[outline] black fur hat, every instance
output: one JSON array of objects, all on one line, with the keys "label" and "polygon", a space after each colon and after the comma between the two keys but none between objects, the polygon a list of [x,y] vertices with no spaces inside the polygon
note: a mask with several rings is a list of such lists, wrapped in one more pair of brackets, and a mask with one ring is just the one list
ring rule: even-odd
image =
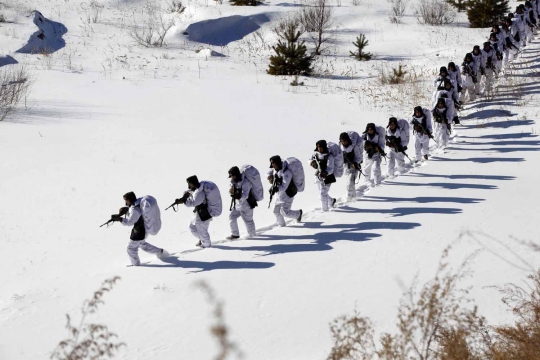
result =
[{"label": "black fur hat", "polygon": [[344,140],[351,144],[352,143],[352,139],[351,141],[349,134],[346,132],[344,132],[340,134],[339,139],[340,141]]},{"label": "black fur hat", "polygon": [[316,147],[314,151],[318,151],[318,147],[320,146],[323,150],[323,153],[327,153],[328,152],[328,148],[327,143],[325,140],[320,140],[316,142]]},{"label": "black fur hat", "polygon": [[389,120],[387,127],[387,128],[393,123],[395,124],[398,129],[399,127],[398,123],[397,118],[393,117],[390,117]]},{"label": "black fur hat", "polygon": [[200,183],[196,175],[195,175],[188,177],[186,180],[187,183],[192,185],[196,188],[198,188],[200,187]]},{"label": "black fur hat", "polygon": [[279,155],[275,155],[270,158],[270,168],[273,168],[272,163],[274,163],[278,165],[278,170],[281,170],[282,166],[282,161],[280,156]]},{"label": "black fur hat", "polygon": [[376,132],[376,127],[374,123],[368,123],[364,132],[364,134],[368,132],[369,129],[373,129],[374,132]]},{"label": "black fur hat", "polygon": [[134,204],[136,200],[137,199],[135,194],[133,193],[135,192],[129,192],[123,195],[124,200],[126,200],[130,201],[131,204]]},{"label": "black fur hat", "polygon": [[437,105],[435,106],[439,107],[437,106],[442,103],[446,109],[446,102],[445,98],[441,97],[437,100]]},{"label": "black fur hat", "polygon": [[237,166],[233,166],[228,172],[229,173],[229,177],[230,179],[233,175],[234,176],[238,179],[241,179],[241,174],[240,170]]}]

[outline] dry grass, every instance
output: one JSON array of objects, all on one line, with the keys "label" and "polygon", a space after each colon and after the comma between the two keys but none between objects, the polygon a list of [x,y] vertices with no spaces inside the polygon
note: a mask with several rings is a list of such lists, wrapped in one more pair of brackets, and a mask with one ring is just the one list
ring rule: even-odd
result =
[{"label": "dry grass", "polygon": [[212,308],[212,312],[214,323],[210,328],[211,334],[217,342],[219,347],[219,352],[214,359],[217,360],[225,360],[231,355],[235,354],[238,359],[242,359],[243,355],[237,344],[230,340],[230,332],[225,320],[223,307],[224,309],[223,301],[217,298],[212,287],[202,280],[195,285],[202,290],[206,297],[207,301]]},{"label": "dry grass", "polygon": [[86,323],[86,320],[89,315],[96,313],[100,306],[104,304],[103,297],[107,292],[111,291],[121,277],[115,276],[115,277],[105,280],[100,288],[96,291],[90,299],[85,300],[81,309],[82,315],[77,326],[73,325],[70,316],[66,314],[67,320],[66,328],[68,331],[68,338],[60,342],[49,359],[60,360],[92,360],[109,359],[115,356],[116,352],[126,344],[115,341],[116,334],[109,331],[106,325]]},{"label": "dry grass", "polygon": [[[487,326],[468,296],[468,289],[459,288],[458,283],[470,274],[468,268],[469,260],[465,261],[457,271],[451,271],[446,260],[450,249],[446,249],[434,279],[428,282],[418,291],[416,285],[411,286],[401,301],[398,313],[397,330],[395,334],[385,333],[375,342],[373,325],[369,318],[362,317],[357,313],[351,316],[343,316],[335,320],[330,326],[334,345],[328,357],[329,360],[354,359],[405,360],[413,359],[428,360],[540,360],[540,270],[529,277],[529,283],[525,288],[514,284],[508,284],[498,290],[503,296],[502,300],[516,318],[512,325]],[[535,250],[539,249],[537,245],[533,245]]]}]

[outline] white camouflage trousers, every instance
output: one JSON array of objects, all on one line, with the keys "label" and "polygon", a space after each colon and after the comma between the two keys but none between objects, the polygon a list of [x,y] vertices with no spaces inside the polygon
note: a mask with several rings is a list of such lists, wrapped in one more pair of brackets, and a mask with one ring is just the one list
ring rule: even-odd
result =
[{"label": "white camouflage trousers", "polygon": [[140,266],[140,260],[138,254],[139,247],[143,251],[157,255],[162,253],[162,249],[148,243],[144,240],[137,241],[131,240],[127,247],[127,252],[131,262],[133,266]]},{"label": "white camouflage trousers", "polygon": [[416,159],[417,161],[421,161],[422,157],[422,155],[429,155],[429,141],[430,139],[428,135],[421,135],[417,134],[415,137],[415,153]]},{"label": "white camouflage trousers", "polygon": [[352,201],[356,199],[356,180],[359,174],[359,171],[355,169],[350,169],[350,168],[345,170],[347,197],[348,201]]},{"label": "white camouflage trousers", "polygon": [[476,98],[477,87],[470,77],[467,77],[466,81],[463,82],[463,86],[462,95],[463,100],[470,102],[470,101],[474,101]]},{"label": "white camouflage trousers", "polygon": [[246,227],[249,236],[252,237],[256,235],[256,229],[255,224],[253,220],[253,216],[254,212],[246,201],[242,205],[238,204],[235,207],[229,214],[229,222],[231,231],[231,235],[236,236],[240,236],[240,233],[237,218],[241,217]]},{"label": "white camouflage trousers", "polygon": [[201,220],[199,214],[195,213],[193,218],[189,226],[189,228],[194,237],[195,237],[200,241],[203,248],[210,247],[211,245],[211,241],[210,236],[208,231],[211,220],[212,222],[212,217],[208,220],[204,221]]},{"label": "white camouflage trousers", "polygon": [[447,147],[449,138],[449,134],[450,130],[448,128],[446,123],[437,123],[437,121],[434,125],[434,136],[438,144],[438,148],[439,148],[443,149]]},{"label": "white camouflage trousers", "polygon": [[364,172],[367,182],[374,181],[378,185],[381,181],[381,158],[379,154],[375,154],[371,159],[367,156],[364,157]]},{"label": "white camouflage trousers", "polygon": [[[280,193],[280,197],[277,201],[273,211],[276,218],[277,224],[282,227],[286,226],[285,217],[293,219],[297,219],[300,215],[300,211],[296,210],[291,210],[292,204],[295,198],[291,198],[284,194],[282,196]],[[286,199],[282,199],[282,197],[286,197]]]},{"label": "white camouflage trousers", "polygon": [[405,157],[403,153],[399,152],[397,152],[391,148],[390,149],[388,153],[388,173],[391,177],[395,175],[395,169],[396,163],[397,161],[398,169],[401,171],[405,169],[405,160],[404,162]]},{"label": "white camouflage trousers", "polygon": [[329,191],[331,187],[331,184],[325,185],[323,181],[317,181],[317,185],[319,192],[319,198],[321,202],[321,210],[324,212],[328,211],[330,207],[333,207],[334,198],[330,197],[329,195]]},{"label": "white camouflage trousers", "polygon": [[494,71],[491,69],[485,69],[484,83],[484,87],[483,92],[484,90],[484,95],[487,95],[492,92],[493,88],[494,80]]}]

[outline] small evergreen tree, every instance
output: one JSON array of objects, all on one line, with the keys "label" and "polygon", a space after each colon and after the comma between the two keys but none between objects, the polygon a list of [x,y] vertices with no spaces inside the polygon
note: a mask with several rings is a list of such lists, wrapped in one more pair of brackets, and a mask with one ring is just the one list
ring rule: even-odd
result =
[{"label": "small evergreen tree", "polygon": [[448,3],[457,9],[458,13],[459,12],[467,10],[470,2],[469,0],[446,0],[447,4]]},{"label": "small evergreen tree", "polygon": [[390,83],[391,84],[400,84],[405,82],[405,77],[408,73],[409,72],[403,69],[403,65],[400,64],[398,68],[393,68],[392,71],[393,74],[389,77]]},{"label": "small evergreen tree", "polygon": [[372,59],[372,54],[370,53],[364,53],[364,48],[368,46],[369,42],[366,38],[364,34],[360,34],[360,35],[353,44],[358,49],[354,52],[350,51],[350,56],[360,61],[367,61]]},{"label": "small evergreen tree", "polygon": [[263,2],[263,0],[230,0],[231,5],[236,6],[254,6],[261,5]]},{"label": "small evergreen tree", "polygon": [[301,34],[296,23],[291,23],[286,25],[286,30],[282,33],[282,37],[273,48],[276,54],[270,57],[270,64],[267,73],[271,75],[302,75],[309,76],[312,72],[311,64],[314,59],[310,56],[306,55],[307,49],[303,41],[299,43],[299,38]]},{"label": "small evergreen tree", "polygon": [[468,6],[467,14],[471,28],[480,28],[489,27],[496,23],[500,22],[509,11],[509,0],[470,0]]}]

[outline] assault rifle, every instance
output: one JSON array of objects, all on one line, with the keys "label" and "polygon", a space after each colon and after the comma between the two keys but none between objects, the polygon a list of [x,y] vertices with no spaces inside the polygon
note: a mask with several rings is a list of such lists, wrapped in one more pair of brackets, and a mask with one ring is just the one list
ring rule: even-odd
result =
[{"label": "assault rifle", "polygon": [[272,186],[269,191],[270,195],[269,203],[268,208],[270,208],[273,198],[273,197],[278,191],[278,180],[277,176],[273,176],[273,181]]},{"label": "assault rifle", "polygon": [[413,129],[416,131],[426,135],[437,143],[437,142],[431,132],[425,128],[424,127],[422,124],[422,123],[415,119],[414,118],[412,122],[413,124]]},{"label": "assault rifle", "polygon": [[169,206],[165,209],[165,211],[169,209],[169,208],[173,208],[174,211],[177,212],[177,209],[173,206],[180,204],[184,204],[191,195],[192,197],[192,195],[191,191],[186,191],[182,197],[178,199],[177,199]]},{"label": "assault rifle", "polygon": [[464,63],[464,74],[471,76],[472,79],[475,84],[477,83],[477,75],[473,73],[471,66],[466,63]]},{"label": "assault rifle", "polygon": [[231,185],[230,193],[231,199],[231,203],[229,211],[231,211],[235,208],[236,204],[236,200],[241,198],[242,193],[242,189],[237,189],[232,183]]},{"label": "assault rifle", "polygon": [[386,136],[387,145],[395,149],[395,151],[400,152],[398,153],[403,153],[406,158],[412,163],[414,162],[410,159],[410,158],[405,151],[404,147],[402,146],[398,137],[394,136],[390,136]]},{"label": "assault rifle", "polygon": [[[363,175],[361,167],[361,164],[354,162],[354,151],[352,152],[348,152],[350,153],[343,152],[344,161],[349,167],[350,169],[352,165],[352,169],[353,168],[359,172],[358,181],[360,180],[361,175]],[[352,160],[351,158],[352,156]]]},{"label": "assault rifle", "polygon": [[384,151],[379,145],[372,142],[368,140],[366,140],[364,145],[364,149],[368,154],[368,158],[372,158],[375,153],[379,152],[382,157],[387,158],[387,154]]},{"label": "assault rifle", "polygon": [[118,214],[112,214],[110,220],[109,220],[101,225],[99,226],[101,227],[105,226],[109,227],[110,225],[116,221],[119,221],[122,216],[126,215],[129,209],[128,207],[122,207],[121,209],[120,207]]}]

